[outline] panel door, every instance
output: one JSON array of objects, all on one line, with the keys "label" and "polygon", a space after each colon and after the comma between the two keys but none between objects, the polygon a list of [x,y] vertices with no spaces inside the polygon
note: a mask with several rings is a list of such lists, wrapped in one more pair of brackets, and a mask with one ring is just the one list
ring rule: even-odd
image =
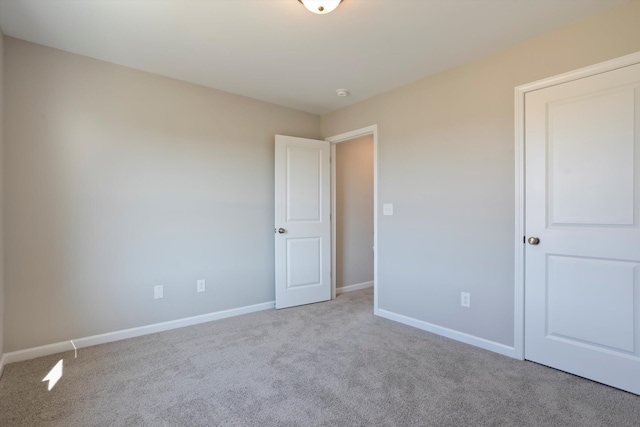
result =
[{"label": "panel door", "polygon": [[276,308],[283,308],[329,300],[331,296],[331,252],[330,195],[330,142],[276,135],[275,144],[275,240]]},{"label": "panel door", "polygon": [[640,64],[609,72],[532,92],[526,95],[526,237],[540,239],[526,244],[525,279],[525,358],[640,395]]}]

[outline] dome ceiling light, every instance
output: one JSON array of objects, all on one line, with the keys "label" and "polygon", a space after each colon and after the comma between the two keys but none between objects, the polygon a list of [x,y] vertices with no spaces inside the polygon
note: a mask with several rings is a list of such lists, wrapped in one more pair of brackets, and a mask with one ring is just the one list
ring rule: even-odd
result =
[{"label": "dome ceiling light", "polygon": [[316,14],[327,14],[335,10],[342,1],[343,0],[297,0],[301,3],[310,11]]}]

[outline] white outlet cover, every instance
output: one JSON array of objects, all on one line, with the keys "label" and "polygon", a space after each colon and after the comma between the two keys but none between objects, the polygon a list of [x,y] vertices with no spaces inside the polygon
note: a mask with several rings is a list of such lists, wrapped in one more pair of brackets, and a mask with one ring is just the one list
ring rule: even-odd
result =
[{"label": "white outlet cover", "polygon": [[163,285],[158,285],[154,286],[154,299],[162,299],[163,297]]},{"label": "white outlet cover", "polygon": [[201,280],[197,280],[197,292],[205,292],[206,288],[206,283],[204,279],[199,279]]},{"label": "white outlet cover", "polygon": [[461,293],[461,306],[466,307],[470,307],[470,293],[462,292]]},{"label": "white outlet cover", "polygon": [[390,216],[394,215],[393,214],[393,204],[389,203],[385,203],[384,205],[383,203],[383,215]]}]

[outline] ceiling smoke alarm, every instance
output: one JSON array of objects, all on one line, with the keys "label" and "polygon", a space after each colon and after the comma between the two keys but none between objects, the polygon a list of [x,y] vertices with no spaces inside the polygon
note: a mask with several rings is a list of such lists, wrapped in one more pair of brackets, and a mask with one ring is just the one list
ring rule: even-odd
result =
[{"label": "ceiling smoke alarm", "polygon": [[344,89],[338,89],[336,92],[337,96],[341,97],[345,97],[349,95],[350,94],[348,90]]}]

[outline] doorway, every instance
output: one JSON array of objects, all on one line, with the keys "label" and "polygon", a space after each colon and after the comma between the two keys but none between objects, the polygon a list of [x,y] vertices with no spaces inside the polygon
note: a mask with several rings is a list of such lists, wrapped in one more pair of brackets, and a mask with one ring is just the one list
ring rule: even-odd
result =
[{"label": "doorway", "polygon": [[332,203],[332,296],[333,300],[340,293],[374,286],[374,314],[378,309],[377,267],[378,263],[377,226],[377,125],[367,127],[338,135],[325,139],[331,143]]},{"label": "doorway", "polygon": [[373,139],[372,135],[368,135],[340,143],[335,145],[335,157],[331,160],[335,165],[335,215],[333,219],[336,231],[335,243],[336,261],[335,267],[336,277],[336,295],[346,292],[368,288],[373,286],[373,170]]}]

